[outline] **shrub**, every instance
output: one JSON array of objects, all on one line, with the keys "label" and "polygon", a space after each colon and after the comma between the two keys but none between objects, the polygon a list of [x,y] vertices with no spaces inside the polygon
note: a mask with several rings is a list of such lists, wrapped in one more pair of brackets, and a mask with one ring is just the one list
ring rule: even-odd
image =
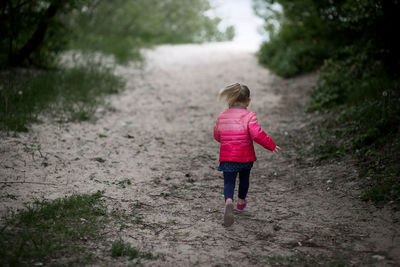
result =
[{"label": "shrub", "polygon": [[[360,165],[360,176],[372,178],[366,184],[364,199],[379,200],[399,199],[399,177],[390,173],[396,173],[399,157],[400,93],[400,77],[399,73],[400,63],[399,41],[396,37],[394,24],[400,11],[400,2],[359,0],[335,1],[303,0],[299,1],[281,0],[254,0],[258,9],[266,9],[265,13],[259,12],[265,19],[270,33],[270,41],[263,44],[258,55],[259,61],[281,76],[290,77],[321,67],[321,73],[317,85],[313,90],[308,105],[308,111],[319,110],[329,113],[326,134],[322,134],[320,143],[315,144],[314,150],[317,154],[317,159],[321,160],[334,157],[339,158],[346,153],[351,153],[358,157]],[[278,3],[282,6],[282,13],[262,4],[264,2],[269,4]],[[277,32],[274,24],[277,20],[280,24]]]}]

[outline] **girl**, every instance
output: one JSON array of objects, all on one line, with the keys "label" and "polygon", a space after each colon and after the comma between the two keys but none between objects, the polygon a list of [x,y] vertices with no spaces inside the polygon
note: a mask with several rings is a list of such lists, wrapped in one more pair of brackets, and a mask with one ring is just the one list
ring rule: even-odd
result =
[{"label": "girl", "polygon": [[237,173],[239,173],[239,180],[238,201],[236,207],[239,210],[243,210],[248,202],[246,198],[249,186],[249,179],[250,171],[256,158],[253,144],[253,140],[265,148],[271,151],[275,154],[279,154],[281,150],[265,132],[261,128],[258,124],[256,114],[246,109],[250,103],[250,90],[246,85],[235,83],[224,88],[220,93],[220,97],[226,98],[229,108],[225,111],[219,114],[214,129],[214,137],[216,141],[220,142],[220,155],[219,160],[220,164],[218,170],[223,171],[224,179],[224,195],[225,199],[224,222],[225,227],[233,224],[233,197]]}]

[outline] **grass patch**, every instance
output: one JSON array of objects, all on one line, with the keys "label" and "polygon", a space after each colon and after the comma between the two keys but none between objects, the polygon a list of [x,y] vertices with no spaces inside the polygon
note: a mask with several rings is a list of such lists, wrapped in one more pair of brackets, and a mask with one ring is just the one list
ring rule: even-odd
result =
[{"label": "grass patch", "polygon": [[86,242],[100,239],[102,227],[106,221],[106,209],[101,200],[103,196],[103,192],[99,192],[89,195],[84,194],[80,195],[76,194],[68,197],[51,201],[36,201],[25,209],[6,217],[0,233],[0,265],[5,266],[11,266],[32,265],[37,262],[48,262],[52,259],[66,258],[74,262],[86,263],[91,260],[91,253],[85,245]]},{"label": "grass patch", "polygon": [[[364,189],[361,198],[366,201],[370,200],[376,203],[381,202],[396,201],[400,201],[400,133],[396,118],[390,117],[384,118],[380,109],[382,107],[381,103],[374,101],[374,103],[366,102],[357,106],[342,106],[332,109],[326,113],[322,122],[317,122],[319,128],[324,130],[318,130],[314,135],[314,140],[313,153],[317,161],[332,160],[341,160],[346,154],[350,154],[358,160],[359,177]],[[391,112],[395,112],[396,107],[390,107]]]},{"label": "grass patch", "polygon": [[[318,137],[313,140],[318,140],[313,147],[313,152],[316,156],[316,161],[321,161],[332,158],[341,159],[348,151],[345,145],[341,139],[341,131],[337,130],[333,130],[328,128],[324,128],[323,130],[318,130],[317,133]],[[325,126],[329,128],[329,125]]]},{"label": "grass patch", "polygon": [[60,70],[42,71],[44,70],[11,70],[1,73],[0,86],[0,130],[11,132],[16,132],[27,131],[30,123],[39,121],[39,115],[44,112],[50,114],[60,122],[71,121],[82,121],[91,119],[99,105],[104,103],[104,96],[108,94],[117,93],[123,86],[123,82],[120,77],[115,76],[110,68],[105,67],[100,63],[89,62],[84,64],[79,64],[73,67]]},{"label": "grass patch", "polygon": [[94,159],[94,160],[100,163],[104,163],[107,161],[101,157],[97,157],[95,158]]},{"label": "grass patch", "polygon": [[370,200],[376,203],[382,202],[395,201],[400,202],[400,164],[399,166],[400,158],[400,138],[399,134],[396,138],[389,140],[390,142],[382,146],[372,146],[367,149],[360,150],[358,154],[359,160],[360,176],[366,185],[363,191],[362,198],[364,200]]},{"label": "grass patch", "polygon": [[130,243],[126,242],[121,239],[120,239],[113,242],[111,250],[111,256],[115,258],[125,256],[129,257],[130,260],[137,258],[152,259],[156,258],[155,257],[152,253],[143,253],[141,252],[137,249],[133,247]]}]

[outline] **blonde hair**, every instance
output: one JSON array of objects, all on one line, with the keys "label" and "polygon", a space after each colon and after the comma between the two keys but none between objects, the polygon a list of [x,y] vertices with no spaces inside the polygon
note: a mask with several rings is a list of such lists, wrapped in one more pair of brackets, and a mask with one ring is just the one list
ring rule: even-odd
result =
[{"label": "blonde hair", "polygon": [[249,88],[245,85],[237,83],[234,84],[230,85],[229,85],[222,89],[219,93],[219,97],[221,98],[225,98],[226,102],[227,102],[229,107],[231,107],[236,103],[243,103],[247,102],[250,98],[250,92]]}]

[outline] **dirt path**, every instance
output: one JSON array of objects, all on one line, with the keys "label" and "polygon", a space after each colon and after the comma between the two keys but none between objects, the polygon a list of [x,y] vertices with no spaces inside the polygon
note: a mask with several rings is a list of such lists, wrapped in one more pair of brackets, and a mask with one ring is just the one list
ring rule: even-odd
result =
[{"label": "dirt path", "polygon": [[[228,265],[234,266],[288,264],[293,265],[339,263],[350,265],[376,265],[383,266],[400,265],[399,213],[389,205],[384,209],[378,209],[358,199],[357,171],[350,158],[344,163],[317,164],[303,152],[311,150],[311,134],[315,129],[308,128],[313,115],[303,113],[307,94],[316,81],[316,75],[308,75],[289,80],[278,79],[258,65],[253,53],[231,44],[208,44],[204,45],[164,46],[146,53],[149,62],[144,69],[122,68],[117,70],[128,79],[127,89],[122,94],[112,97],[110,108],[98,112],[100,119],[95,123],[67,124],[62,125],[48,124],[35,125],[30,133],[14,138],[2,138],[0,149],[0,180],[34,182],[1,184],[1,211],[21,207],[35,197],[52,199],[77,192],[88,193],[105,190],[110,210],[123,210],[133,218],[130,223],[115,221],[108,231],[109,240],[120,237],[145,251],[161,255],[157,259],[141,261],[146,264],[163,266]],[[227,84],[238,81],[248,85],[252,93],[251,109],[258,114],[260,124],[286,152],[279,158],[257,146],[258,160],[252,170],[248,209],[235,213],[235,224],[227,229],[222,226],[223,182],[221,174],[217,171],[218,145],[213,139],[212,130],[216,117],[226,107],[216,99],[218,90]],[[114,264],[127,265],[128,261],[115,260],[110,257],[109,247],[98,247],[98,264]]]}]

